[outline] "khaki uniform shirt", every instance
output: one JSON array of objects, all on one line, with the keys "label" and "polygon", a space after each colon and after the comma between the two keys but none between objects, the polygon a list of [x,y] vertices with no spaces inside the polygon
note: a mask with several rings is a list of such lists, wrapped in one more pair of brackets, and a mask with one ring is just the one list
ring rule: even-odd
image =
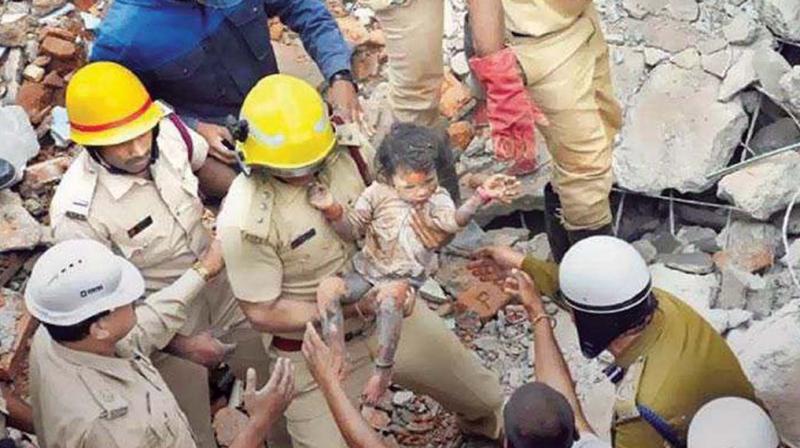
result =
[{"label": "khaki uniform shirt", "polygon": [[[231,186],[218,220],[217,227],[222,242],[228,277],[236,298],[243,301],[256,303],[273,301],[279,298],[315,302],[315,293],[320,281],[343,271],[356,248],[354,243],[342,240],[327,222],[321,212],[311,206],[307,199],[307,187],[290,185],[271,176],[254,172],[251,176],[240,175]],[[344,149],[336,149],[318,175],[318,180],[328,186],[335,199],[346,207],[351,207],[366,187],[359,173],[357,165]],[[373,153],[362,150],[364,160],[372,160]],[[284,336],[302,340],[301,332]]]},{"label": "khaki uniform shirt", "polygon": [[[73,350],[52,340],[44,327],[40,327],[35,334],[30,355],[30,386],[35,428],[41,448],[153,448],[164,447],[185,448],[196,447],[188,422],[165,383],[148,358],[149,354],[158,347],[158,338],[147,334],[154,331],[157,335],[174,334],[185,322],[185,308],[190,305],[204,285],[202,278],[193,270],[189,270],[172,285],[149,297],[145,304],[137,307],[137,316],[140,321],[127,337],[117,345],[118,357],[109,357]],[[141,323],[143,314],[150,314],[146,324]]]},{"label": "khaki uniform shirt", "polygon": [[[364,248],[353,259],[355,270],[374,283],[386,278],[409,277],[418,277],[432,275],[438,267],[438,260],[435,252],[427,249],[413,230],[410,223],[413,206],[399,197],[395,189],[383,183],[375,182],[365,190],[356,202],[352,213],[347,214],[351,223],[358,234],[365,234]],[[439,229],[454,234],[461,229],[455,220],[456,208],[448,193],[440,186],[421,210]]]},{"label": "khaki uniform shirt", "polygon": [[[668,422],[678,436],[685,440],[692,417],[705,404],[717,398],[731,396],[755,400],[754,389],[744,373],[737,359],[725,341],[704,319],[685,303],[666,292],[657,289],[653,291],[659,304],[651,322],[637,341],[616,359],[616,364],[628,371],[618,387],[614,412],[615,416],[612,430],[615,448],[664,448],[665,442],[651,426],[641,418],[636,408],[637,404],[646,406]],[[558,289],[558,270],[555,264],[542,262],[528,256],[523,264],[523,270],[532,276],[543,294],[552,296]]]},{"label": "khaki uniform shirt", "polygon": [[[158,139],[159,157],[150,168],[152,180],[121,174],[111,174],[85,151],[79,155],[69,168],[57,189],[50,208],[51,225],[56,239],[60,241],[77,238],[89,238],[106,244],[136,265],[144,276],[148,292],[156,291],[172,283],[192,265],[210,244],[211,236],[202,221],[204,207],[198,195],[198,180],[192,171],[200,168],[206,160],[208,147],[204,139],[189,129],[193,144],[192,159],[188,158],[188,149],[177,128],[168,118],[160,122]],[[235,315],[236,305],[225,275],[220,275],[210,283],[202,293],[203,297],[190,312],[186,327],[180,332],[187,335],[208,327],[212,315]]]}]

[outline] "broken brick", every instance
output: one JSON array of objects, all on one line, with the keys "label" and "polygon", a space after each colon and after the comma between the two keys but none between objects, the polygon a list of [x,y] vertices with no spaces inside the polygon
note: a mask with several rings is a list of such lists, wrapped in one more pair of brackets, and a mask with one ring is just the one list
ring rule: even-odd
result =
[{"label": "broken brick", "polygon": [[41,44],[40,50],[56,58],[64,60],[74,58],[77,52],[77,47],[75,43],[53,36],[47,36]]},{"label": "broken brick", "polygon": [[44,79],[43,82],[44,85],[51,88],[58,89],[65,87],[66,84],[64,80],[57,72],[54,71],[47,74]]},{"label": "broken brick", "polygon": [[75,5],[77,9],[84,12],[88,12],[94,7],[97,2],[96,0],[72,0],[73,4]]},{"label": "broken brick", "polygon": [[496,315],[498,311],[510,301],[510,296],[503,291],[499,286],[493,283],[479,282],[474,283],[458,296],[457,301],[458,309],[472,311],[477,313],[481,320],[485,321],[490,319]]},{"label": "broken brick", "polygon": [[51,61],[52,59],[50,56],[46,55],[39,55],[33,60],[32,64],[36,65],[37,66],[44,67],[48,65]]},{"label": "broken brick", "polygon": [[213,425],[218,443],[223,446],[230,446],[238,435],[245,430],[248,424],[248,417],[242,412],[234,408],[228,407],[224,407],[217,412],[214,416]]},{"label": "broken brick", "polygon": [[69,156],[61,156],[31,165],[26,168],[24,178],[22,182],[21,188],[30,191],[37,191],[41,190],[48,185],[59,181],[70,165],[72,160]]},{"label": "broken brick", "polygon": [[448,128],[448,133],[451,145],[462,150],[465,150],[471,142],[474,136],[474,129],[471,123],[467,121],[460,121],[451,124]]},{"label": "broken brick", "polygon": [[339,27],[346,41],[354,47],[357,47],[365,44],[369,38],[369,33],[365,26],[354,17],[349,16],[336,19]]},{"label": "broken brick", "polygon": [[448,118],[452,118],[458,115],[462,108],[466,106],[472,98],[470,90],[466,87],[450,72],[445,72],[444,79],[441,88],[441,97],[439,106],[439,110],[442,115]]},{"label": "broken brick", "polygon": [[77,36],[76,34],[68,30],[61,28],[49,26],[46,26],[38,31],[38,36],[40,41],[44,40],[48,37],[53,37],[64,40],[70,42],[74,42]]},{"label": "broken brick", "polygon": [[24,299],[20,293],[7,289],[0,289],[0,321],[3,325],[0,329],[0,338],[2,342],[0,349],[0,380],[7,381],[12,381],[16,378],[27,358],[30,346],[30,340],[37,326],[36,320],[31,317],[24,304]]},{"label": "broken brick", "polygon": [[52,91],[44,86],[43,84],[25,81],[20,88],[16,100],[17,104],[21,106],[32,120],[48,107],[53,97]]},{"label": "broken brick", "polygon": [[360,50],[353,55],[352,62],[353,74],[356,80],[363,80],[378,75],[380,68],[379,53],[375,51],[367,50],[362,51]]},{"label": "broken brick", "polygon": [[712,257],[716,266],[721,271],[732,266],[750,273],[758,272],[773,266],[775,257],[774,251],[768,246],[755,244],[745,250],[741,249],[733,251],[722,251],[715,253]]}]

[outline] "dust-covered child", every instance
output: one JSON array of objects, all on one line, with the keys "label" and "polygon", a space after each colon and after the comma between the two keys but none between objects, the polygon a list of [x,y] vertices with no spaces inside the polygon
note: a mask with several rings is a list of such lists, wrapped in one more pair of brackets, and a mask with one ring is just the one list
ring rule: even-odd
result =
[{"label": "dust-covered child", "polygon": [[495,199],[508,202],[520,193],[520,184],[515,178],[504,175],[495,175],[488,178],[464,204],[457,208],[446,190],[439,186],[437,175],[437,155],[448,149],[444,138],[430,129],[410,124],[398,124],[393,127],[378,149],[376,160],[378,179],[363,192],[351,209],[346,211],[333,197],[324,185],[315,182],[309,189],[309,202],[323,212],[340,237],[352,241],[364,238],[363,247],[353,258],[351,272],[322,281],[317,292],[317,302],[323,321],[323,334],[336,353],[344,354],[344,338],[341,305],[355,303],[367,295],[376,294],[378,346],[374,372],[362,393],[366,404],[376,404],[390,384],[395,354],[399,340],[405,304],[409,295],[438,269],[438,260],[435,252],[426,248],[410,225],[414,210],[433,227],[454,235],[467,224],[479,208]]}]

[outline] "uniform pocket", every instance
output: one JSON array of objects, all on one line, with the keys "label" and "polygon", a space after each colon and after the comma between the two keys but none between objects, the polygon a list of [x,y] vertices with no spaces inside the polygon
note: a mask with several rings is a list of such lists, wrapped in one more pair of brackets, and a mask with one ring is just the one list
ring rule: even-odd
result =
[{"label": "uniform pocket", "polygon": [[253,55],[260,61],[266,59],[271,52],[271,45],[267,28],[267,15],[261,3],[253,3],[248,6],[240,8],[236,11],[228,15],[228,18],[233,24],[247,44]]}]

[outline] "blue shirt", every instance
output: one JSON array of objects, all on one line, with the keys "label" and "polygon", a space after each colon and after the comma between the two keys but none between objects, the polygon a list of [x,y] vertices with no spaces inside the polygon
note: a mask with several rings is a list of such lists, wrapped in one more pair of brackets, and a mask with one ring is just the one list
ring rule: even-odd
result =
[{"label": "blue shirt", "polygon": [[[100,28],[90,57],[91,61],[104,60],[114,61],[126,66],[142,78],[153,96],[170,102],[182,115],[219,122],[228,114],[236,115],[244,96],[260,77],[277,71],[271,47],[266,17],[278,16],[285,25],[299,33],[305,48],[317,64],[326,79],[342,70],[350,70],[352,50],[343,38],[335,21],[322,2],[318,0],[242,0],[227,8],[211,8],[192,0],[115,0]],[[214,76],[190,76],[193,71],[214,72]],[[182,85],[177,82],[181,73],[187,74]]]}]

